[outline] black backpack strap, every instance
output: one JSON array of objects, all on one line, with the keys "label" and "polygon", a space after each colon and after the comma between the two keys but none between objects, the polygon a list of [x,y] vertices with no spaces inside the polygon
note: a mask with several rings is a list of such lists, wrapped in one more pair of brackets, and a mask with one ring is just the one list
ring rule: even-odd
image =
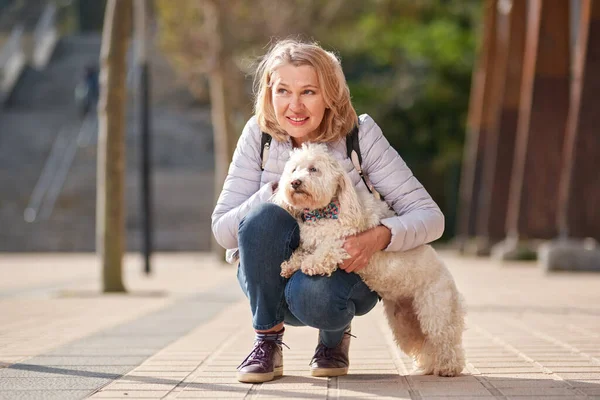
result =
[{"label": "black backpack strap", "polygon": [[372,193],[371,188],[369,184],[368,184],[362,171],[362,158],[360,150],[359,140],[358,133],[358,127],[359,126],[355,125],[350,132],[346,137],[346,141],[347,155],[352,162],[356,170],[367,187]]},{"label": "black backpack strap", "polygon": [[356,124],[346,137],[347,155],[350,159],[358,173],[368,189],[377,199],[382,199],[382,196],[376,191],[366,175],[362,172],[362,158],[360,149],[359,138],[358,134],[359,130]]},{"label": "black backpack strap", "polygon": [[[362,158],[360,150],[358,134],[358,127],[359,126],[355,125],[347,136],[346,139],[347,155],[352,161],[352,153],[354,149],[354,151],[358,160],[358,166],[362,165]],[[358,171],[361,168],[357,168]]]},{"label": "black backpack strap", "polygon": [[261,143],[261,170],[265,171],[264,170],[265,165],[268,158],[270,146],[270,144],[272,140],[272,136],[264,132],[262,132]]}]

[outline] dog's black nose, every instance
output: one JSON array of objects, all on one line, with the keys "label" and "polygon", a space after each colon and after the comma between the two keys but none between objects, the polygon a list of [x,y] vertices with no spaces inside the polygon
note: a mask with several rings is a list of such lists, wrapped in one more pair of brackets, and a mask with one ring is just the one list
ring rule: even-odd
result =
[{"label": "dog's black nose", "polygon": [[291,181],[291,187],[292,185],[293,189],[297,189],[300,185],[301,187],[302,181],[298,179]]}]

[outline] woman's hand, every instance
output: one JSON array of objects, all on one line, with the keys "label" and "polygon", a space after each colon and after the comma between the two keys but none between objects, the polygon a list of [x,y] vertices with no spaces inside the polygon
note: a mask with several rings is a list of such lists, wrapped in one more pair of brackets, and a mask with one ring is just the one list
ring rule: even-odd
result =
[{"label": "woman's hand", "polygon": [[391,238],[391,233],[390,229],[382,225],[376,227],[352,236],[346,237],[343,247],[351,257],[344,262],[338,267],[348,273],[356,272],[367,266],[371,258],[375,252],[385,249],[389,245]]}]

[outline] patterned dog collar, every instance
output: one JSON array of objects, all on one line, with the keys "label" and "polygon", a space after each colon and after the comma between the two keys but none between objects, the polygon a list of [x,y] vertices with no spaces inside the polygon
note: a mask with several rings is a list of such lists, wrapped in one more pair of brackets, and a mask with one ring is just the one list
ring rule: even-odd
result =
[{"label": "patterned dog collar", "polygon": [[303,221],[316,221],[323,218],[338,219],[339,211],[339,200],[334,200],[323,208],[314,210],[304,209],[303,212]]}]

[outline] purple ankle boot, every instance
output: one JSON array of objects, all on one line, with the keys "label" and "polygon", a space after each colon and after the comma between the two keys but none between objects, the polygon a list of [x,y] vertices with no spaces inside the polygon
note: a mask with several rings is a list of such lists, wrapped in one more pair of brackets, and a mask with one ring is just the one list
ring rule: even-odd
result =
[{"label": "purple ankle boot", "polygon": [[332,377],[345,375],[348,373],[349,361],[349,350],[351,335],[349,327],[344,333],[342,340],[335,348],[329,348],[319,342],[314,355],[310,363],[311,375],[317,377]]},{"label": "purple ankle boot", "polygon": [[243,362],[237,368],[238,371],[237,376],[238,381],[246,383],[259,383],[273,380],[275,377],[283,375],[283,362],[282,345],[286,345],[282,341],[283,329],[279,332],[265,334],[257,333],[253,349]]}]

